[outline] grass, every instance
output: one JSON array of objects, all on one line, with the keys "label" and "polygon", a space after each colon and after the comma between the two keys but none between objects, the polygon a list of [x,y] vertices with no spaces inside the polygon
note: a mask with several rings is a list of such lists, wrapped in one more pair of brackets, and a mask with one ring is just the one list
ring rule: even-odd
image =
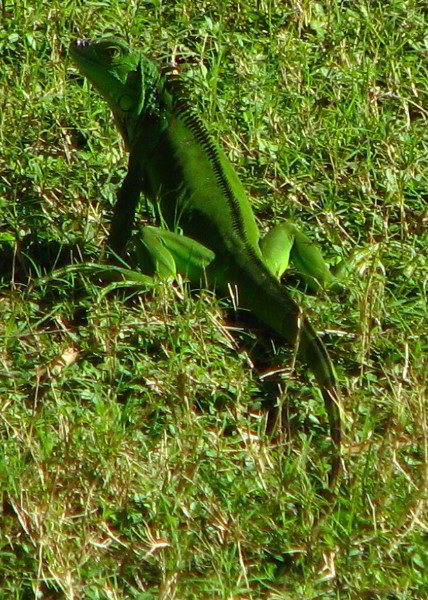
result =
[{"label": "grass", "polygon": [[[0,115],[1,370],[0,385],[0,598],[29,599],[318,598],[407,600],[426,597],[428,588],[427,519],[427,228],[428,13],[425,3],[414,0],[375,2],[195,2],[178,2],[2,3],[0,37],[1,108]],[[68,63],[67,48],[73,38],[107,33],[122,34],[161,62],[179,62],[193,102],[230,157],[248,191],[262,229],[289,216],[317,241],[332,264],[358,250],[364,257],[349,279],[349,299],[306,295],[291,271],[286,281],[324,339],[338,371],[344,404],[344,473],[334,511],[321,524],[318,538],[312,542],[313,525],[327,506],[319,491],[325,484],[329,458],[328,428],[317,388],[291,348],[283,347],[260,326],[244,323],[208,290],[197,294],[182,284],[159,283],[141,291],[107,293],[94,269],[63,270],[69,262],[99,262],[117,190],[126,172],[126,159],[106,105]],[[141,201],[139,220],[150,219]]]}]

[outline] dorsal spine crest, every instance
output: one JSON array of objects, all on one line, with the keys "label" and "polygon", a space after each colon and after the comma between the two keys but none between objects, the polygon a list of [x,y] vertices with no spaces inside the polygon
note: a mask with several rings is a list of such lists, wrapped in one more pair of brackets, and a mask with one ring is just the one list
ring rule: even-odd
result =
[{"label": "dorsal spine crest", "polygon": [[175,96],[175,101],[173,107],[173,111],[185,124],[192,132],[196,139],[202,146],[210,159],[218,184],[226,198],[230,211],[232,227],[241,239],[245,241],[245,229],[240,208],[239,201],[236,197],[222,165],[218,150],[206,128],[202,121],[189,105],[180,86],[180,94]]}]

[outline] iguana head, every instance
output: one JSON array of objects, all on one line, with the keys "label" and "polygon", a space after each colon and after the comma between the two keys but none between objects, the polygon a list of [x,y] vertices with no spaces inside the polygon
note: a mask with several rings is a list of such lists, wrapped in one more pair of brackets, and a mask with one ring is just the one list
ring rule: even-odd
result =
[{"label": "iguana head", "polygon": [[80,72],[89,79],[98,91],[108,103],[113,113],[116,125],[125,142],[127,149],[131,146],[135,127],[141,113],[150,109],[150,103],[159,83],[160,74],[155,64],[135,50],[128,46],[122,39],[115,37],[110,37],[99,40],[79,39],[72,42],[70,46],[70,55]]}]

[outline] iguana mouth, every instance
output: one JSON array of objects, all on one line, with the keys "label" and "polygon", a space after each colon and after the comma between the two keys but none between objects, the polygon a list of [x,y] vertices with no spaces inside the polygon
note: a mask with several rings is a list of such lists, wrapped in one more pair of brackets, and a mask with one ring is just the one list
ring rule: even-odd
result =
[{"label": "iguana mouth", "polygon": [[[72,58],[79,57],[85,63],[90,63],[95,64],[95,61],[91,61],[87,53],[82,51],[91,45],[91,40],[87,38],[82,38],[72,41],[70,45],[70,50]],[[80,62],[79,67],[80,69]]]}]

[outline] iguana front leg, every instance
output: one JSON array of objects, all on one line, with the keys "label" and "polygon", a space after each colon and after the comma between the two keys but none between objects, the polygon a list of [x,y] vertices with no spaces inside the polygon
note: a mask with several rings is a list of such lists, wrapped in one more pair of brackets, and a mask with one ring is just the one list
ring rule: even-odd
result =
[{"label": "iguana front leg", "polygon": [[124,252],[126,244],[131,235],[135,216],[136,209],[142,189],[142,184],[140,166],[132,152],[129,159],[127,174],[117,194],[117,201],[115,207],[108,240],[108,246],[115,254],[120,255]]}]

